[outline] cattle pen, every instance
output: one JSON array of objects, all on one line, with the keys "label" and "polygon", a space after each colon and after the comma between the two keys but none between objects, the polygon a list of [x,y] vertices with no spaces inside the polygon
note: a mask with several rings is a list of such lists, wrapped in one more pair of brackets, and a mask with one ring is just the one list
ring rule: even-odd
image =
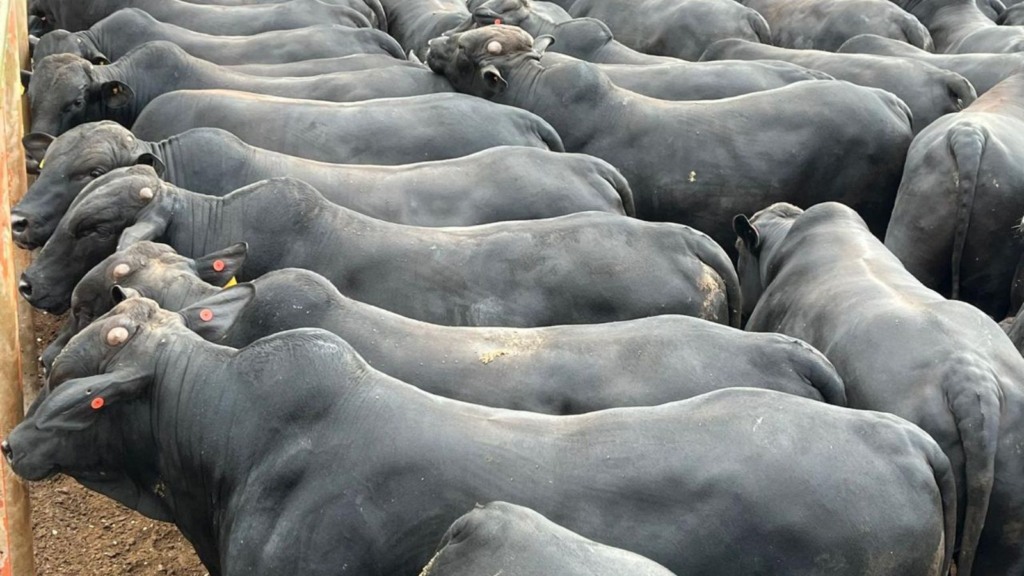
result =
[{"label": "cattle pen", "polygon": [[[5,437],[23,417],[23,382],[34,365],[34,351],[30,317],[17,295],[17,270],[23,267],[27,252],[15,253],[11,231],[10,211],[6,208],[0,211],[0,298],[3,308],[0,315],[0,437]],[[27,178],[21,140],[23,133],[23,103],[20,72],[28,58],[27,13],[25,0],[0,0],[0,28],[3,32],[5,46],[2,63],[2,123],[3,159],[0,163],[0,203],[7,207],[17,201],[26,190]],[[31,576],[34,572],[28,493],[22,481],[16,477],[4,459],[0,460],[0,576]]]}]

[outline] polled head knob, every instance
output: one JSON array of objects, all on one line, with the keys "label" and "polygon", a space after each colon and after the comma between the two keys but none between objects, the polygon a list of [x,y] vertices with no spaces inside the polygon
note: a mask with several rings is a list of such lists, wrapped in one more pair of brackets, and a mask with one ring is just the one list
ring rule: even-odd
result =
[{"label": "polled head knob", "polygon": [[112,346],[118,346],[127,341],[129,334],[127,329],[121,326],[117,326],[108,331],[106,338],[107,343]]},{"label": "polled head knob", "polygon": [[501,54],[503,47],[499,41],[495,40],[488,43],[486,48],[488,53],[495,55]]},{"label": "polled head knob", "polygon": [[129,265],[125,263],[121,263],[114,267],[112,274],[115,280],[122,279],[130,273],[131,269]]}]

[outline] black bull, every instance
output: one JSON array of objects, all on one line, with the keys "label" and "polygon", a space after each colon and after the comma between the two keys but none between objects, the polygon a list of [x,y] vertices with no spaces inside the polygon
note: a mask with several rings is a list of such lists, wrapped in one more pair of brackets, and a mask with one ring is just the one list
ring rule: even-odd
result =
[{"label": "black bull", "polygon": [[238,277],[243,281],[283,267],[307,268],[322,274],[349,296],[413,318],[448,325],[535,326],[603,322],[670,313],[690,315],[738,326],[741,303],[735,271],[723,250],[704,234],[679,224],[644,222],[614,214],[590,212],[540,220],[508,222],[461,228],[426,228],[387,223],[332,204],[308,184],[288,177],[262,181],[220,198],[198,195],[163,185],[148,166],[132,166],[106,176],[76,200],[32,265],[24,272],[19,289],[33,305],[54,311],[67,309],[73,287],[91,267],[115,251],[119,235],[122,248],[144,239],[165,242],[186,256],[199,256],[244,240],[251,246],[250,254]]},{"label": "black bull", "polygon": [[37,63],[28,87],[32,132],[58,135],[79,124],[110,119],[130,128],[146,107],[160,95],[179,90],[223,89],[291,98],[345,102],[419,95],[454,91],[448,82],[424,68],[397,66],[334,73],[310,77],[263,77],[236,72],[191,56],[175,44],[161,41],[147,43],[135,49],[114,64],[99,67],[82,58],[71,54],[52,55]]},{"label": "black bull", "polygon": [[780,89],[711,102],[669,102],[647,98],[615,87],[596,65],[580,61],[544,67],[538,60],[549,39],[539,40],[536,51],[531,37],[520,29],[502,25],[481,28],[433,40],[427,60],[432,69],[445,75],[457,90],[532,111],[551,123],[563,138],[567,151],[582,152],[607,160],[621,170],[633,189],[639,218],[684,223],[706,232],[723,246],[731,246],[730,220],[736,213],[751,212],[773,201],[786,200],[809,204],[831,200],[843,201],[865,214],[876,233],[881,234],[889,217],[907,149],[912,139],[910,110],[891,93],[833,81],[801,82]]},{"label": "black bull", "polygon": [[16,474],[38,480],[59,471],[152,517],[176,522],[212,574],[336,574],[341,566],[355,574],[415,576],[427,562],[441,533],[472,504],[500,499],[529,507],[583,536],[644,555],[678,573],[720,576],[776,571],[799,576],[820,575],[823,557],[838,575],[939,576],[948,571],[955,514],[952,478],[947,459],[931,439],[912,424],[888,415],[846,410],[770,391],[731,389],[660,407],[615,409],[582,416],[550,416],[493,409],[436,397],[373,370],[341,338],[313,328],[279,333],[239,350],[208,344],[185,326],[213,332],[231,316],[232,303],[174,313],[160,310],[151,300],[128,299],[73,340],[54,368],[59,385],[2,445]]},{"label": "black bull", "polygon": [[841,204],[827,202],[805,211],[782,203],[762,210],[750,220],[738,216],[735,225],[742,241],[739,268],[745,297],[757,303],[746,327],[751,330],[779,332],[806,340],[827,355],[845,381],[850,407],[891,412],[917,424],[932,435],[948,455],[957,477],[961,531],[957,564],[960,574],[985,575],[1019,573],[1024,566],[1024,538],[1018,528],[1024,513],[1024,459],[1019,449],[1024,411],[1024,361],[1001,329],[981,312],[968,304],[948,300],[921,285],[869,231],[857,214]]},{"label": "black bull", "polygon": [[200,33],[159,21],[141,10],[131,8],[120,10],[101,20],[86,30],[75,32],[57,30],[44,35],[32,50],[33,59],[38,62],[47,56],[60,53],[71,53],[97,64],[115,61],[133,49],[147,42],[162,40],[171,42],[180,46],[191,55],[222,65],[293,62],[310,59],[364,53],[385,54],[404,59],[400,44],[385,33],[373,28],[353,28],[336,24],[324,24],[297,29],[273,31],[247,36],[219,36]]},{"label": "black bull", "polygon": [[[295,328],[323,328],[342,337],[375,368],[434,394],[486,406],[552,414],[574,414],[615,407],[657,405],[744,383],[746,387],[765,388],[845,406],[843,383],[823,355],[799,340],[772,334],[754,334],[692,317],[668,315],[619,322],[539,328],[449,327],[413,320],[343,296],[329,281],[309,270],[286,269],[270,272],[251,281],[256,294],[217,343],[240,349],[265,336]],[[44,364],[48,366],[71,337],[113,307],[116,299],[139,295],[150,298],[169,311],[198,305],[202,299],[228,297],[221,288],[241,269],[248,249],[243,243],[194,259],[182,257],[167,246],[143,241],[115,253],[93,268],[74,288],[71,314],[57,339],[44,352]],[[493,387],[493,379],[504,383]]]},{"label": "black bull", "polygon": [[227,131],[214,128],[197,128],[158,142],[142,141],[114,121],[80,125],[56,139],[34,133],[23,139],[29,159],[46,167],[10,213],[15,243],[24,248],[42,247],[75,197],[93,180],[115,169],[140,164],[150,164],[170,184],[202,194],[221,196],[254,182],[276,176],[295,176],[312,185],[334,202],[386,221],[426,226],[464,226],[500,221],[542,218],[589,210],[635,214],[630,186],[616,169],[602,160],[578,154],[557,153],[529,146],[496,146],[458,158],[392,166],[365,164],[329,164],[251,147]]}]

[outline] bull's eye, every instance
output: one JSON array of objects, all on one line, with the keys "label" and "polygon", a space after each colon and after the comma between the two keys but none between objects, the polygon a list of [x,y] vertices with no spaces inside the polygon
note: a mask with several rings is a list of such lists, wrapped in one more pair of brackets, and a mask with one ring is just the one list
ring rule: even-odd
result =
[{"label": "bull's eye", "polygon": [[105,173],[105,170],[101,168],[95,168],[90,171],[90,176],[93,178],[97,178],[101,176]]},{"label": "bull's eye", "polygon": [[84,99],[80,97],[74,100],[66,106],[65,106],[63,111],[66,113],[71,111],[81,109],[84,105]]},{"label": "bull's eye", "polygon": [[75,238],[79,239],[87,237],[97,236],[103,238],[108,237],[112,235],[112,231],[106,226],[101,225],[97,226],[83,225],[77,228],[73,234]]}]

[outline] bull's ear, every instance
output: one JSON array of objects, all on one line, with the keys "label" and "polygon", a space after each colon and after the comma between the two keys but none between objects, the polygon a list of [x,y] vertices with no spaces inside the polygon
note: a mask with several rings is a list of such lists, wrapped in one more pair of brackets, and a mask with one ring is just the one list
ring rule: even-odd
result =
[{"label": "bull's ear", "polygon": [[757,254],[761,246],[759,233],[749,220],[745,215],[740,214],[734,217],[733,222],[733,229],[749,251],[753,254]]},{"label": "bull's ear", "polygon": [[170,201],[166,195],[157,191],[148,206],[144,207],[139,213],[134,224],[126,228],[121,234],[117,250],[121,251],[139,242],[147,240],[156,242],[165,232],[172,216]]},{"label": "bull's ear", "polygon": [[121,108],[129,105],[134,98],[134,91],[126,84],[116,80],[103,83],[101,87],[101,96],[106,107],[113,109]]},{"label": "bull's ear", "polygon": [[237,275],[247,256],[248,245],[244,241],[224,249],[208,254],[195,260],[198,276],[205,282],[218,286],[224,286],[233,277]]},{"label": "bull's ear", "polygon": [[541,35],[534,39],[533,50],[542,56],[546,49],[555,43],[555,38],[551,35]]},{"label": "bull's ear", "polygon": [[42,163],[46,152],[48,148],[54,141],[55,137],[45,133],[34,132],[23,137],[22,142],[28,159],[34,162],[36,166]]},{"label": "bull's ear", "polygon": [[113,404],[137,397],[151,380],[150,374],[130,372],[123,370],[110,373],[69,380],[52,391],[38,407],[33,416],[36,426],[40,429],[78,431],[86,428],[94,422],[96,417]]},{"label": "bull's ear", "polygon": [[21,81],[23,88],[28,89],[32,76],[32,72],[25,70],[21,70]]},{"label": "bull's ear", "polygon": [[179,312],[188,327],[206,340],[215,343],[223,340],[240,315],[255,296],[256,292],[255,287],[250,283],[244,283],[229,288],[193,304]]},{"label": "bull's ear", "polygon": [[158,177],[163,178],[166,170],[165,164],[161,158],[154,154],[149,152],[143,152],[135,160],[136,165],[147,165],[152,166]]},{"label": "bull's ear", "polygon": [[142,297],[142,294],[136,289],[115,284],[111,288],[111,297],[115,305],[120,303],[128,299]]},{"label": "bull's ear", "polygon": [[496,93],[502,92],[508,85],[506,81],[502,76],[499,70],[493,65],[488,64],[480,69],[480,74],[486,85],[492,89]]}]

